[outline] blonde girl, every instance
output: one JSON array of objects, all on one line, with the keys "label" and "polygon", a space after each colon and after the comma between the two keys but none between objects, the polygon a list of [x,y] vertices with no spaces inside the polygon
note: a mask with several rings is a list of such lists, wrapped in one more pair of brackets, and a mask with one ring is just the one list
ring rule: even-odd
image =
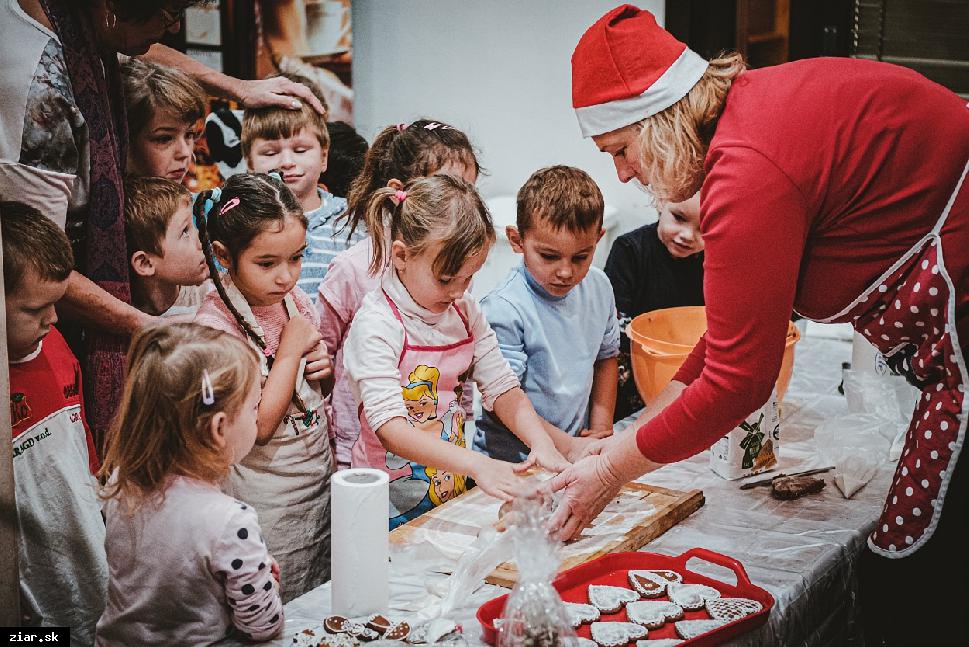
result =
[{"label": "blonde girl", "polygon": [[[412,179],[439,173],[445,173],[460,177],[473,184],[481,171],[473,148],[466,134],[444,122],[428,119],[420,119],[409,124],[396,124],[387,127],[378,134],[366,155],[364,167],[353,182],[349,191],[346,229],[351,237],[367,227],[365,215],[368,202],[379,188],[403,189],[404,184]],[[334,437],[338,466],[349,466],[351,447],[360,432],[357,408],[343,372],[342,348],[351,323],[366,294],[379,286],[380,268],[372,271],[373,241],[369,236],[333,258],[319,287],[317,306],[321,315],[321,332],[328,347],[335,355],[335,382],[330,413],[331,432]],[[470,395],[464,404],[470,413]]]},{"label": "blonde girl", "polygon": [[252,447],[256,434],[256,412],[260,395],[258,362],[255,353],[234,337],[196,324],[176,323],[146,329],[133,340],[128,358],[127,379],[118,415],[108,435],[101,476],[109,481],[105,489],[106,550],[110,577],[105,611],[97,626],[97,645],[211,644],[236,631],[257,640],[269,640],[283,628],[283,615],[274,562],[263,542],[255,509],[219,491],[219,482]]},{"label": "blonde girl", "polygon": [[[256,447],[232,470],[223,487],[227,493],[250,502],[256,509],[265,529],[267,544],[281,565],[283,599],[287,601],[329,580],[329,478],[332,472],[331,453],[325,417],[321,415],[322,393],[332,375],[328,352],[320,342],[319,321],[308,296],[296,286],[306,245],[306,220],[296,198],[275,174],[241,174],[230,177],[222,189],[201,193],[196,202],[196,220],[216,291],[206,296],[195,321],[230,333],[246,341],[258,354],[264,382],[258,411]],[[215,259],[228,271],[219,274]]]},{"label": "blonde girl", "polygon": [[[522,391],[475,299],[466,291],[475,272],[480,269],[495,238],[491,218],[472,184],[446,174],[410,181],[404,190],[378,188],[366,211],[367,226],[373,237],[372,267],[381,268],[390,261],[377,289],[366,296],[350,330],[343,358],[351,390],[360,404],[361,435],[352,448],[352,466],[380,468],[391,473],[392,526],[413,518],[436,504],[424,466],[471,478],[489,494],[507,500],[515,496],[520,488],[516,472],[535,464],[557,471],[568,465]],[[481,390],[484,406],[495,413],[532,451],[527,461],[516,467],[467,449],[462,434],[422,433],[409,423],[402,389],[416,389],[412,378],[429,375],[436,370],[434,415],[440,415],[444,430],[452,428],[446,418],[462,410],[454,405],[459,381],[468,375]],[[400,464],[410,465],[409,473],[400,474]]]}]

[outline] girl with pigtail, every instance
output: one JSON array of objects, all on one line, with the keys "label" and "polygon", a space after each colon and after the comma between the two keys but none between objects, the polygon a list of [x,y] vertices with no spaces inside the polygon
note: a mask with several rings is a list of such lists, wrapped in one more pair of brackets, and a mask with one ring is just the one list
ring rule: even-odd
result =
[{"label": "girl with pigtail", "polygon": [[[489,494],[508,501],[519,494],[520,480],[516,474],[536,465],[555,472],[567,467],[568,436],[561,432],[551,437],[523,392],[476,300],[466,291],[475,272],[481,268],[496,237],[490,216],[473,185],[446,174],[411,180],[404,189],[377,188],[364,213],[373,241],[370,269],[381,271],[379,287],[365,297],[346,339],[344,359],[348,383],[359,404],[361,434],[352,448],[352,466],[384,469],[390,476],[390,528],[416,517],[440,503],[440,474],[461,491],[448,489],[447,499],[463,492],[467,475]],[[527,461],[516,466],[468,449],[462,427],[465,415],[457,400],[464,378],[474,380],[482,394],[483,406],[492,411],[532,450]],[[432,425],[422,424],[431,418],[438,422]]]},{"label": "girl with pigtail", "polygon": [[[306,242],[306,221],[298,200],[275,173],[265,174],[241,174],[230,177],[222,188],[201,193],[195,204],[195,215],[215,291],[208,294],[194,321],[239,336],[257,351],[264,380],[258,411],[255,447],[231,472],[222,487],[226,493],[251,503],[259,513],[268,547],[280,564],[283,599],[287,601],[329,580],[330,527],[329,480],[333,467],[326,417],[322,415],[322,396],[332,384],[332,369],[327,349],[321,342],[318,317],[308,296],[296,287]],[[216,261],[227,271],[220,274]]]},{"label": "girl with pigtail", "polygon": [[[363,169],[351,185],[348,198],[347,227],[351,234],[363,226],[373,235],[365,221],[367,204],[376,191],[382,188],[403,189],[405,183],[415,178],[444,173],[475,183],[481,170],[468,137],[460,130],[439,121],[421,119],[409,124],[389,125],[378,134],[366,156]],[[356,406],[343,371],[342,350],[347,331],[366,294],[379,286],[379,272],[370,272],[370,263],[373,253],[373,240],[367,237],[333,259],[318,290],[317,307],[321,315],[323,340],[335,355],[335,381],[329,414],[338,465],[345,468],[350,462],[350,449],[360,432]],[[469,417],[473,417],[469,396],[463,404]]]}]

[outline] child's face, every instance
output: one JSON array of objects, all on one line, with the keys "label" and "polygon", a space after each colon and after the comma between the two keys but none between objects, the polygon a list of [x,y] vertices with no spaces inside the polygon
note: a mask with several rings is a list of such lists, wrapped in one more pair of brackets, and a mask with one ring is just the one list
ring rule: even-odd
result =
[{"label": "child's face", "polygon": [[[162,256],[146,253],[146,257],[150,259],[154,277],[164,283],[171,285],[199,285],[209,277],[208,270],[197,230],[195,227],[190,205],[186,201],[171,217],[164,237],[161,242]],[[135,271],[141,273],[138,264]]]},{"label": "child's face", "polygon": [[170,110],[160,109],[148,122],[140,133],[131,140],[129,148],[127,170],[130,174],[148,177],[161,177],[178,182],[182,181],[191,163],[197,136],[196,124],[184,121]]},{"label": "child's face", "polygon": [[568,294],[587,274],[592,263],[596,245],[605,232],[601,227],[591,227],[576,234],[564,228],[556,229],[544,218],[536,217],[531,227],[522,235],[516,227],[510,226],[505,230],[513,250],[524,255],[524,262],[529,272],[544,290],[556,297],[562,297]]},{"label": "child's face", "polygon": [[472,277],[483,265],[487,257],[488,248],[483,248],[468,258],[455,275],[436,276],[432,268],[433,263],[441,249],[441,242],[430,244],[422,253],[414,255],[401,240],[395,240],[392,245],[391,254],[398,275],[411,296],[419,305],[435,314],[440,314],[447,310],[455,300],[462,297],[469,288]]},{"label": "child's face", "polygon": [[320,174],[327,169],[327,151],[322,148],[315,132],[307,128],[302,128],[291,137],[280,139],[254,139],[250,148],[249,167],[253,172],[266,173],[274,169],[280,172],[285,183],[301,202],[311,199],[315,197]]},{"label": "child's face", "polygon": [[281,223],[259,233],[239,255],[234,264],[222,244],[216,241],[213,246],[221,264],[228,268],[234,284],[252,306],[267,306],[279,303],[295,286],[300,274],[306,242],[306,229],[300,221],[292,217],[285,217]]},{"label": "child's face", "polygon": [[5,295],[6,303],[6,321],[8,356],[10,360],[20,360],[34,352],[43,338],[50,332],[50,328],[58,319],[53,305],[65,295],[68,281],[51,281],[41,279],[32,267],[24,273],[18,286]]},{"label": "child's face", "polygon": [[661,210],[657,232],[658,236],[671,255],[677,258],[685,258],[703,251],[704,245],[700,229],[700,201],[699,192],[686,201],[677,203],[669,203]]},{"label": "child's face", "polygon": [[251,450],[254,445],[257,434],[257,416],[261,393],[260,381],[255,379],[238,411],[226,419],[223,430],[227,449],[231,462],[235,464],[242,460]]}]

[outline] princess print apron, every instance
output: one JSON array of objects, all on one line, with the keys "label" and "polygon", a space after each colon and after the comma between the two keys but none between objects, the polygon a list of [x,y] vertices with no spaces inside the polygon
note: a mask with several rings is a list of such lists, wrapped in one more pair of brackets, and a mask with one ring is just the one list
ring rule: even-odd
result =
[{"label": "princess print apron", "polygon": [[[304,413],[292,403],[279,427],[266,445],[256,445],[240,463],[232,467],[223,488],[225,493],[253,506],[256,510],[268,550],[279,564],[283,601],[288,601],[326,582],[330,571],[330,478],[332,471],[330,445],[325,419],[322,415],[322,398],[319,385],[307,383],[303,376],[304,361],[300,365],[296,392],[308,413]],[[226,289],[231,301],[260,338],[266,339],[248,305],[235,286],[228,284]],[[269,375],[268,361],[261,349],[248,340],[259,355],[261,372],[264,377]],[[299,316],[292,297],[287,295],[284,302],[289,317]]]},{"label": "princess print apron", "polygon": [[[413,432],[430,434],[461,447],[468,447],[464,432],[465,412],[461,405],[464,383],[473,360],[474,340],[466,318],[457,307],[452,305],[464,324],[466,338],[450,344],[422,346],[410,344],[405,326],[403,350],[398,364],[402,394],[407,411],[407,420]],[[394,528],[447,501],[466,491],[466,476],[418,464],[387,451],[368,424],[361,405],[359,409],[361,433],[352,449],[353,467],[369,467],[386,470],[390,477],[390,529]],[[398,307],[388,295],[383,293],[396,319],[404,326]]]},{"label": "princess print apron", "polygon": [[947,489],[964,443],[968,415],[965,395],[967,380],[966,355],[957,331],[956,294],[967,286],[955,284],[947,269],[944,253],[966,254],[955,241],[957,228],[945,226],[955,204],[960,218],[969,213],[969,190],[965,184],[967,165],[936,225],[848,307],[822,322],[849,322],[884,355],[891,368],[921,390],[906,437],[905,443],[883,511],[868,542],[873,552],[888,558],[900,558],[912,554],[929,540],[939,522]]}]

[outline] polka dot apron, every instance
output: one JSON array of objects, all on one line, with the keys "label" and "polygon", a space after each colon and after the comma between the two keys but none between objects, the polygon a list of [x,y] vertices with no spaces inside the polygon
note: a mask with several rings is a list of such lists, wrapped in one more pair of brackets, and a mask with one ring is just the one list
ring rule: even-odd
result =
[{"label": "polka dot apron", "polygon": [[889,366],[921,391],[906,437],[904,446],[884,508],[868,543],[875,554],[897,559],[912,554],[930,539],[938,523],[947,489],[963,445],[967,421],[967,401],[965,397],[967,374],[965,355],[958,336],[955,321],[956,287],[946,269],[943,251],[943,226],[956,199],[966,200],[969,190],[960,192],[966,178],[968,164],[936,226],[847,308],[824,322],[849,322],[884,355]]}]

